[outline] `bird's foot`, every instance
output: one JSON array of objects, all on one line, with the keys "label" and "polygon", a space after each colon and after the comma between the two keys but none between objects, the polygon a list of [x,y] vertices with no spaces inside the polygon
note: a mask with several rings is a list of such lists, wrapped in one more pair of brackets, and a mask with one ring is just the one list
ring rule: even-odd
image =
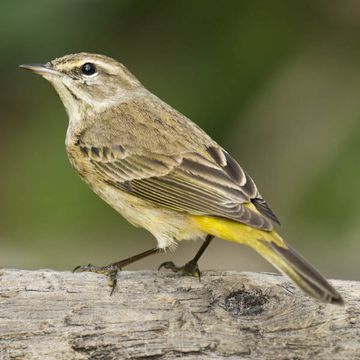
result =
[{"label": "bird's foot", "polygon": [[172,270],[174,272],[178,272],[182,274],[182,275],[198,277],[200,281],[200,279],[201,273],[199,269],[198,264],[192,260],[191,260],[183,266],[177,266],[171,261],[162,263],[159,267],[158,270],[162,269],[163,268]]},{"label": "bird's foot", "polygon": [[114,264],[110,264],[105,266],[96,266],[91,264],[78,266],[73,269],[73,272],[93,272],[95,273],[107,275],[108,279],[108,284],[111,289],[110,296],[113,294],[116,288],[117,284],[117,273],[123,269],[119,268],[114,262]]}]

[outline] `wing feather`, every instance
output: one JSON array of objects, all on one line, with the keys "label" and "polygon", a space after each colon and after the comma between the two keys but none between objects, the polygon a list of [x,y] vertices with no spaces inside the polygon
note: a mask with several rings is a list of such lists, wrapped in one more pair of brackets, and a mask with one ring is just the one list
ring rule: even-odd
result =
[{"label": "wing feather", "polygon": [[239,221],[260,229],[269,230],[277,219],[259,193],[255,184],[251,178],[232,157],[211,139],[206,133],[184,116],[154,96],[136,97],[130,102],[125,102],[118,105],[115,112],[113,108],[104,111],[101,115],[107,119],[105,130],[103,122],[95,122],[91,127],[80,132],[76,139],[82,154],[90,163],[104,181],[121,190],[163,206],[176,210],[195,214],[219,216]]},{"label": "wing feather", "polygon": [[[120,144],[108,148],[100,147],[82,147],[82,153],[88,156],[94,167],[108,184],[138,197],[177,211],[188,212],[197,215],[209,215],[227,218],[265,230],[272,230],[272,224],[269,218],[261,213],[248,208],[246,204],[250,202],[257,190],[253,181],[227,153],[210,150],[210,158],[194,152],[186,153],[180,156],[168,156],[161,154],[135,155],[127,153]],[[263,204],[260,209],[265,209]]]}]

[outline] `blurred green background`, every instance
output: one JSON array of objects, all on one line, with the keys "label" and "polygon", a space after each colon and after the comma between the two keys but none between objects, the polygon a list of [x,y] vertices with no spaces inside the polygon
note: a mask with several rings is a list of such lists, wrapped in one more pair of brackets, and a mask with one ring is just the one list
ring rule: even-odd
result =
[{"label": "blurred green background", "polygon": [[[329,277],[359,279],[360,227],[360,2],[355,0],[244,1],[146,1],[132,0],[104,1],[18,1],[2,0],[0,7],[1,100],[0,161],[0,263],[2,267],[71,269],[76,265],[90,262],[101,265],[127,257],[154,246],[154,239],[144,230],[134,228],[91,192],[70,167],[64,148],[67,117],[61,103],[47,82],[16,67],[22,63],[41,63],[72,52],[88,51],[108,55],[124,63],[149,89],[200,125],[232,154],[255,179],[261,191],[283,223],[282,235]],[[200,263],[201,269],[271,270],[270,266],[250,249],[219,240],[213,243]],[[154,268],[164,260],[174,260],[180,264],[188,260],[201,244],[189,242],[180,244],[175,254],[162,254],[139,262],[130,268]]]}]

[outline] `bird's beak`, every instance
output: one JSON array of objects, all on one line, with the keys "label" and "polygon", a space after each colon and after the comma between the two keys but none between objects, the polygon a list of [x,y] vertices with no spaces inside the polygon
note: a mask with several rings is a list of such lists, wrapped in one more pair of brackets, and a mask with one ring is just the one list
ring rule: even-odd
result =
[{"label": "bird's beak", "polygon": [[35,73],[43,76],[50,75],[57,75],[61,74],[57,71],[51,68],[45,64],[26,64],[24,65],[19,65],[19,67],[24,69],[29,70]]}]

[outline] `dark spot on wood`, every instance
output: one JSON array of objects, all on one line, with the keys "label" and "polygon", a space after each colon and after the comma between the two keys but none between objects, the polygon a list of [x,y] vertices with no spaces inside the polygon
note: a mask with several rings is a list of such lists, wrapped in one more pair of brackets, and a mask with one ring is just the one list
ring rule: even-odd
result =
[{"label": "dark spot on wood", "polygon": [[115,345],[111,344],[107,344],[101,345],[98,344],[95,346],[91,343],[95,341],[96,336],[87,334],[73,338],[70,343],[71,349],[75,352],[83,355],[90,359],[110,359],[121,358],[121,352],[119,355],[119,348]]},{"label": "dark spot on wood", "polygon": [[227,311],[231,313],[236,316],[252,316],[261,314],[264,310],[264,306],[269,302],[269,296],[260,289],[249,289],[241,288],[243,289],[232,292],[225,298],[225,302],[221,306]]}]

